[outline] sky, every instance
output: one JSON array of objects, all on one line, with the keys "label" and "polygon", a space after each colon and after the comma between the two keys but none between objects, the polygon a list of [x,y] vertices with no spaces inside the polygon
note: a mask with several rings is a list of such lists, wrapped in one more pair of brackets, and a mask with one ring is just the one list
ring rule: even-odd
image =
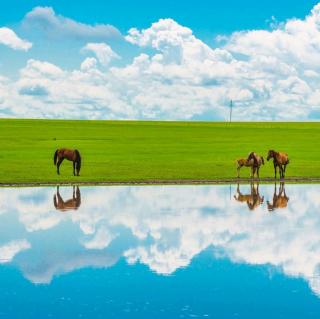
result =
[{"label": "sky", "polygon": [[320,4],[316,1],[254,1],[250,0],[208,1],[124,1],[59,1],[13,0],[3,3],[0,18],[0,118],[22,118],[130,119],[163,120],[205,120],[224,121],[228,119],[230,99],[234,101],[233,119],[241,121],[294,121],[320,120]]}]

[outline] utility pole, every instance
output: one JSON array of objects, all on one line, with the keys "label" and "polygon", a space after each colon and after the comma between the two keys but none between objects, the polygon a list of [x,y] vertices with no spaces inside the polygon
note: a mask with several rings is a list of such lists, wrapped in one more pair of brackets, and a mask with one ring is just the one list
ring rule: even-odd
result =
[{"label": "utility pole", "polygon": [[233,100],[230,100],[230,124],[232,121],[232,114],[233,104]]}]

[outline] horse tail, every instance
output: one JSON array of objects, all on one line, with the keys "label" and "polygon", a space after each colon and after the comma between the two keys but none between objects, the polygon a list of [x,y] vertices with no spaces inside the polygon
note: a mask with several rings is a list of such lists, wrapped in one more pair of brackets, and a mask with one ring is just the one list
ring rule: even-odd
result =
[{"label": "horse tail", "polygon": [[263,165],[265,165],[264,159],[261,155],[261,160]]},{"label": "horse tail", "polygon": [[79,171],[80,171],[81,165],[81,156],[78,150],[75,150],[76,158],[76,160],[78,164],[78,166],[77,166]]},{"label": "horse tail", "polygon": [[54,154],[54,165],[58,164],[57,163],[58,153],[58,149],[57,149]]}]

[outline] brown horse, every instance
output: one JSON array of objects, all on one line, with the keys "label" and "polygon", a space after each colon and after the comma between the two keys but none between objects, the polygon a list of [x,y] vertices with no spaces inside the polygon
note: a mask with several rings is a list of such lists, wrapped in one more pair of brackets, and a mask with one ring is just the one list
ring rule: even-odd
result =
[{"label": "brown horse", "polygon": [[65,212],[65,211],[76,210],[80,207],[81,203],[81,194],[78,185],[75,192],[75,186],[73,186],[73,195],[71,199],[64,201],[59,192],[59,186],[57,186],[57,192],[54,196],[53,200],[55,208],[58,210]]},{"label": "brown horse", "polygon": [[237,168],[237,176],[239,179],[240,175],[240,169],[243,167],[250,167],[251,169],[251,173],[250,177],[252,176],[253,168],[254,163],[253,160],[249,161],[247,159],[243,158],[236,160]]},{"label": "brown horse", "polygon": [[248,157],[247,160],[248,162],[252,162],[253,160],[252,171],[253,172],[251,177],[255,178],[254,177],[255,173],[256,173],[258,179],[259,177],[259,172],[261,165],[264,165],[264,161],[263,157],[258,155],[254,152],[251,152]]},{"label": "brown horse", "polygon": [[279,170],[280,178],[284,178],[285,177],[285,173],[286,167],[289,163],[289,159],[287,154],[285,153],[277,152],[273,150],[269,150],[267,157],[268,162],[272,157],[273,159],[274,168],[275,176],[276,179],[277,170],[277,167],[279,167]]},{"label": "brown horse", "polygon": [[274,194],[272,203],[271,204],[268,200],[267,203],[268,209],[269,211],[273,211],[276,209],[282,208],[286,208],[288,203],[289,199],[286,194],[285,189],[283,181],[280,185],[278,195],[277,192],[277,185],[275,184]]},{"label": "brown horse", "polygon": [[249,209],[249,210],[253,210],[255,209],[262,204],[264,200],[264,196],[260,196],[259,191],[259,184],[257,184],[256,188],[255,186],[252,182],[251,185],[251,190],[250,194],[245,194],[245,195],[240,192],[239,184],[238,183],[237,190],[237,195],[238,196],[234,195],[235,200],[236,200],[239,202],[246,202]]},{"label": "brown horse", "polygon": [[80,154],[78,150],[74,150],[62,148],[63,149],[57,149],[54,154],[54,163],[57,167],[57,174],[60,174],[59,169],[60,166],[63,160],[66,159],[73,162],[73,174],[75,177],[75,169],[77,172],[77,176],[79,176],[79,174],[81,166],[81,158]]}]

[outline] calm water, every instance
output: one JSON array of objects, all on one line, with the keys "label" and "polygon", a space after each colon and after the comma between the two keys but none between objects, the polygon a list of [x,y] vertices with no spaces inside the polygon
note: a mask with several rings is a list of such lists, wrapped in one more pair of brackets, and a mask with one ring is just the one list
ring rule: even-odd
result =
[{"label": "calm water", "polygon": [[320,318],[320,185],[278,185],[276,189],[273,185],[260,185],[259,189],[245,185],[222,186],[86,187],[77,188],[67,187],[0,189],[0,318],[224,318]]}]

